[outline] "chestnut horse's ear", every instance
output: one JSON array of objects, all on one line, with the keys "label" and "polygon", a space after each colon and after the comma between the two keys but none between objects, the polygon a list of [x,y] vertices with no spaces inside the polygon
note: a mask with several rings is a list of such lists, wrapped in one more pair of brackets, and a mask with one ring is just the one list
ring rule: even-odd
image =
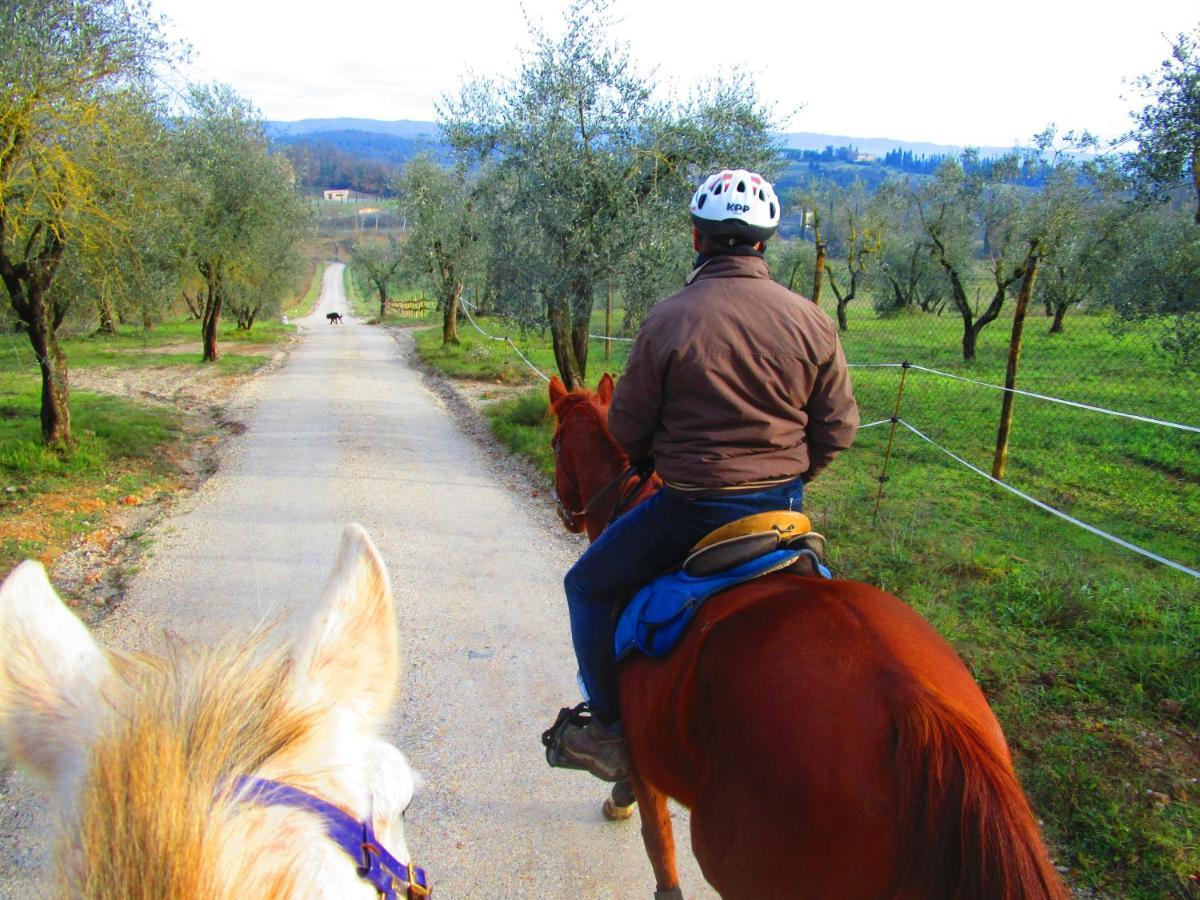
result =
[{"label": "chestnut horse's ear", "polygon": [[551,407],[568,394],[566,387],[558,375],[553,375],[549,382],[549,396]]},{"label": "chestnut horse's ear", "polygon": [[602,377],[597,387],[597,394],[600,400],[604,405],[608,405],[611,401],[614,388],[614,382],[610,373],[605,373]]}]

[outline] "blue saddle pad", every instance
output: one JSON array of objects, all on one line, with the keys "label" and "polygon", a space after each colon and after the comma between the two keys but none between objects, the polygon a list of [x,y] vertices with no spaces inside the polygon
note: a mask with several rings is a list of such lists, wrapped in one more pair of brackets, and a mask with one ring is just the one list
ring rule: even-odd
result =
[{"label": "blue saddle pad", "polygon": [[[619,617],[615,635],[615,651],[618,661],[635,649],[651,657],[661,657],[676,646],[699,607],[713,594],[788,566],[806,551],[778,549],[724,571],[703,577],[693,577],[680,570],[661,576],[639,590]],[[821,566],[823,576],[829,577],[828,570]]]}]

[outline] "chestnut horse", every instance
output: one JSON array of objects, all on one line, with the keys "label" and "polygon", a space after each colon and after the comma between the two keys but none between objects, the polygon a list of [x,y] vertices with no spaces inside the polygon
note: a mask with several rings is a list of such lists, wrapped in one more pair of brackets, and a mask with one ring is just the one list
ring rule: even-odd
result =
[{"label": "chestnut horse", "polygon": [[[632,788],[641,810],[642,833],[661,897],[679,897],[679,887],[667,797],[689,807],[693,851],[707,880],[726,898],[773,898],[1020,900],[1067,897],[1015,775],[1002,730],[960,657],[920,616],[898,599],[865,583],[776,574],[718,594],[702,606],[680,646],[660,661],[635,654],[619,667],[622,720],[633,760]],[[549,386],[555,420],[556,486],[567,525],[595,537],[608,521],[621,492],[610,488],[629,463],[606,427],[613,380],[605,374],[596,392],[567,391],[557,378]]]},{"label": "chestnut horse", "polygon": [[409,864],[401,818],[413,795],[415,779],[402,753],[376,734],[395,698],[400,669],[396,613],[385,567],[363,529],[347,528],[333,574],[300,633],[288,642],[244,634],[217,648],[173,646],[166,658],[131,658],[102,648],[55,594],[40,563],[22,562],[0,586],[0,750],[47,781],[59,829],[58,850],[47,896],[99,898],[419,898],[429,894],[423,871]]}]

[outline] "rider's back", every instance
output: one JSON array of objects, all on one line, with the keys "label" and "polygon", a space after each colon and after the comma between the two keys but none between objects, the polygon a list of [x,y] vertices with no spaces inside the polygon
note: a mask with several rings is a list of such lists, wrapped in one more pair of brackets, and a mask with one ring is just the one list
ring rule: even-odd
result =
[{"label": "rider's back", "polygon": [[771,280],[765,261],[756,256],[720,256],[709,261],[686,288],[653,307],[642,326],[638,344],[617,387],[608,424],[625,448],[654,455],[658,472],[667,482],[705,487],[717,487],[815,473],[831,454],[849,445],[859,421],[834,323],[819,307]]}]

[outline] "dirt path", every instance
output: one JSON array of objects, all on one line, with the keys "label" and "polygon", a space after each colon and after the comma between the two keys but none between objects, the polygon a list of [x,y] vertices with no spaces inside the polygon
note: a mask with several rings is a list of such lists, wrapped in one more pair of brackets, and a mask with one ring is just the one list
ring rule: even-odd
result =
[{"label": "dirt path", "polygon": [[[248,431],[232,441],[220,471],[151,534],[154,550],[117,613],[99,628],[102,641],[128,649],[157,648],[167,630],[202,642],[276,614],[285,619],[310,600],[330,568],[342,527],[355,520],[369,530],[389,566],[399,605],[406,668],[401,701],[389,734],[428,781],[408,815],[409,846],[430,873],[440,897],[649,897],[654,884],[635,823],[608,824],[599,815],[604,788],[581,773],[550,771],[537,738],[558,708],[575,699],[574,669],[560,579],[582,546],[560,529],[519,469],[489,456],[459,423],[461,408],[440,398],[408,363],[409,337],[358,324],[328,325],[324,313],[349,310],[342,291],[342,265],[327,269],[321,305],[301,326],[303,335],[286,364],[252,385],[244,415]],[[36,792],[18,775],[0,788],[0,898],[33,895],[46,832]],[[677,816],[687,896],[711,896],[687,850],[686,818]]]}]

